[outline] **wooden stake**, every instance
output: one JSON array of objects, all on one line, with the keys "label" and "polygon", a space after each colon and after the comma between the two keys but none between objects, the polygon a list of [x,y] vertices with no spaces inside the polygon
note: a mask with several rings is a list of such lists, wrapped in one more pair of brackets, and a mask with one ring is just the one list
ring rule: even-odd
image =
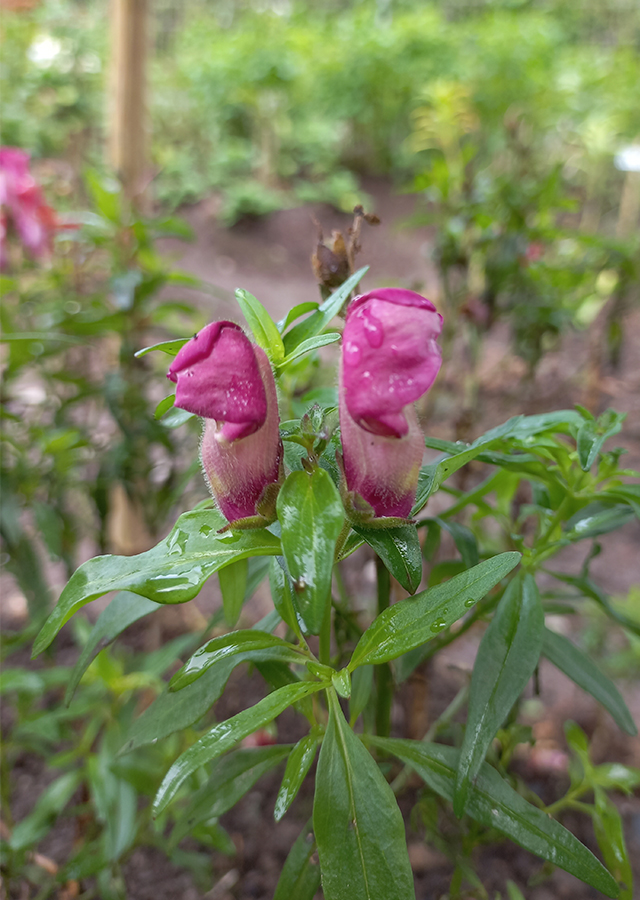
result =
[{"label": "wooden stake", "polygon": [[126,196],[139,207],[144,203],[147,134],[146,129],[147,110],[146,105],[147,10],[147,0],[111,0],[111,42],[109,162],[121,181]]}]

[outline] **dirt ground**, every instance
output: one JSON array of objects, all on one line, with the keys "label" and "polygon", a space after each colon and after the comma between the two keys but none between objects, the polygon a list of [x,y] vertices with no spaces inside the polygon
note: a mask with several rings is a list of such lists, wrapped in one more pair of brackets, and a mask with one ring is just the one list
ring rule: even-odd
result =
[{"label": "dirt ground", "polygon": [[[163,241],[163,249],[180,267],[219,287],[229,298],[213,301],[204,294],[196,299],[214,317],[242,319],[233,299],[233,289],[240,286],[254,293],[278,319],[295,303],[318,299],[309,261],[316,239],[315,216],[328,236],[333,228],[346,228],[350,219],[322,206],[287,210],[225,230],[215,222],[216,201],[214,197],[182,212],[196,232],[196,240],[188,246],[176,241]],[[311,814],[313,782],[311,776],[282,823],[274,825],[272,811],[282,772],[278,770],[261,780],[222,821],[239,851],[233,859],[214,854],[215,886],[203,895],[189,876],[151,848],[136,849],[125,869],[129,900],[270,900],[288,850]],[[567,407],[583,400],[587,343],[585,334],[571,334],[544,359],[532,384],[524,383],[522,363],[510,354],[508,330],[500,325],[485,341],[480,368],[482,382],[476,435],[513,415]],[[430,231],[402,227],[413,211],[414,197],[394,194],[387,184],[371,182],[365,186],[383,225],[364,229],[360,263],[372,265],[362,287],[396,285],[418,289],[438,303],[437,281],[429,259]],[[532,695],[527,714],[540,742],[550,751],[564,753],[563,721],[571,717],[592,736],[595,761],[614,760],[640,766],[640,745],[618,732],[608,715],[551,666],[542,665],[540,683],[542,705]],[[442,654],[400,691],[393,712],[394,734],[416,736],[450,703],[470,672],[480,635],[473,632]],[[478,851],[477,869],[493,900],[498,890],[505,898],[507,878],[517,883],[527,900],[594,900],[602,895],[559,870],[546,880],[537,879],[543,863],[509,842]],[[628,465],[640,468],[640,311],[635,310],[626,323],[622,365],[618,373],[605,373],[600,386],[602,408],[610,405],[629,414],[619,443],[628,449]],[[612,593],[625,596],[631,584],[640,584],[640,525],[636,522],[603,540],[603,552],[593,565],[593,577]],[[448,887],[452,867],[444,855],[424,843],[419,832],[410,829],[408,838],[418,900],[443,900]],[[566,790],[566,770],[556,768],[544,754],[537,759],[524,755],[518,764],[532,787],[548,802]],[[236,671],[215,710],[219,720],[236,713],[265,695],[261,679]],[[458,402],[453,381],[444,370],[428,424],[430,434],[451,438]],[[640,860],[640,799],[619,799],[632,859]],[[366,601],[375,591],[370,555],[364,550],[355,555],[349,575]],[[278,720],[278,741],[297,740],[301,725],[289,710]],[[596,849],[590,821],[576,816],[563,820],[591,849]],[[26,759],[18,789],[33,797],[39,777]],[[216,585],[208,584],[194,603],[205,613],[219,602]],[[269,597],[259,590],[247,613],[247,624],[268,611]],[[636,721],[640,721],[640,688],[623,684],[622,688]],[[407,815],[417,796],[417,788],[412,782],[400,803]],[[583,555],[582,549],[572,548],[558,564],[572,568]],[[127,639],[134,642],[141,637],[133,627]],[[167,617],[168,632],[178,625]]]}]

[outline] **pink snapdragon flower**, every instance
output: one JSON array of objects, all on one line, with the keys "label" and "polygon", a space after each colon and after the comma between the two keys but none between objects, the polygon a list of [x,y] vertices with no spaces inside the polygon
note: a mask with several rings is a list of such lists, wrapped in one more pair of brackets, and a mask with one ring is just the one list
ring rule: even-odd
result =
[{"label": "pink snapdragon flower", "polygon": [[201,450],[202,463],[212,494],[229,522],[256,515],[256,506],[265,487],[278,481],[281,455],[277,398],[274,377],[264,350],[249,341],[240,327],[232,322],[222,321],[209,324],[181,349],[173,361],[167,377],[177,385],[175,405],[205,419]]},{"label": "pink snapdragon flower", "polygon": [[32,256],[40,259],[51,251],[54,232],[60,227],[69,227],[59,221],[55,212],[45,201],[42,190],[31,174],[29,168],[29,154],[17,148],[1,147],[0,155],[0,267],[4,267],[6,260],[6,237],[10,223],[14,227],[21,243]]},{"label": "pink snapdragon flower", "polygon": [[442,318],[429,300],[411,291],[386,287],[354,298],[347,310],[340,368],[340,417],[345,475],[348,489],[362,496],[378,516],[408,517],[415,498],[419,473],[424,451],[424,439],[413,404],[430,388],[440,368],[441,353],[436,341],[442,327]]}]

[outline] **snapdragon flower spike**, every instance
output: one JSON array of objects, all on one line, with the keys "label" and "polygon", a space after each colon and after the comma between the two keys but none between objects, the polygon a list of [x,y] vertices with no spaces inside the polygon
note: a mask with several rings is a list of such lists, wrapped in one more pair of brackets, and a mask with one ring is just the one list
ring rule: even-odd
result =
[{"label": "snapdragon flower spike", "polygon": [[256,516],[258,503],[267,486],[278,481],[281,453],[277,397],[274,378],[269,362],[263,350],[249,341],[240,327],[232,322],[222,321],[209,324],[181,349],[173,361],[167,377],[177,385],[175,405],[205,419],[200,451],[204,471],[212,493],[225,517],[231,522]]},{"label": "snapdragon flower spike", "polygon": [[442,320],[431,301],[411,291],[386,287],[355,298],[348,307],[343,337],[339,396],[344,468],[348,491],[358,493],[372,508],[376,517],[408,517],[415,499],[419,473],[424,451],[424,439],[413,404],[431,387],[440,368],[441,353],[436,341],[442,327]]}]

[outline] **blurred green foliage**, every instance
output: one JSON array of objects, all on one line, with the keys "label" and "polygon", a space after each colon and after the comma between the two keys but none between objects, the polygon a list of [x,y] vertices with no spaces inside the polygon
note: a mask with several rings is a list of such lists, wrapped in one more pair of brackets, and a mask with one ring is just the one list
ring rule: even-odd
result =
[{"label": "blurred green foliage", "polygon": [[[640,129],[636,43],[640,34],[640,11],[623,0],[595,0],[574,10],[558,0],[508,0],[479,3],[401,0],[324,3],[282,2],[259,4],[217,0],[159,6],[154,12],[155,48],[151,62],[151,94],[157,195],[173,205],[218,188],[225,197],[223,215],[229,223],[245,213],[260,213],[305,200],[322,199],[349,210],[354,204],[360,174],[390,175],[404,183],[424,169],[434,152],[412,138],[412,118],[441,79],[463,85],[477,114],[482,143],[491,154],[500,155],[508,141],[508,122],[523,120],[522,137],[535,158],[566,163],[565,176],[592,201],[602,200],[604,214],[616,208],[620,180],[611,163],[618,144],[634,139]],[[12,45],[2,61],[6,92],[2,142],[23,146],[39,155],[78,153],[78,134],[85,134],[84,150],[94,149],[103,124],[106,58],[105,3],[49,0],[38,8],[5,13],[3,28]]]}]

